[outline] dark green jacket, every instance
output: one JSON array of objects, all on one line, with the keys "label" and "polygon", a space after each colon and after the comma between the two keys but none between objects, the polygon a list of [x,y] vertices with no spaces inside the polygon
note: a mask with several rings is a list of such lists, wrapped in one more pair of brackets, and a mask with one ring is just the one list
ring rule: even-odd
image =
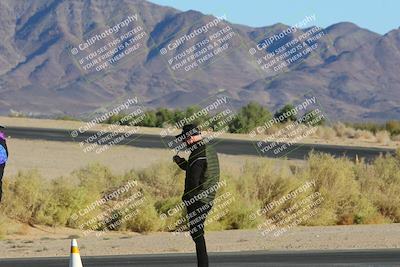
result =
[{"label": "dark green jacket", "polygon": [[192,146],[193,151],[190,155],[188,160],[182,159],[178,162],[180,168],[186,171],[185,184],[185,189],[181,200],[186,200],[188,201],[195,196],[202,195],[200,201],[204,203],[209,203],[214,200],[216,193],[216,188],[219,181],[220,173],[218,156],[215,150],[211,145],[203,143],[203,141],[199,141]]}]

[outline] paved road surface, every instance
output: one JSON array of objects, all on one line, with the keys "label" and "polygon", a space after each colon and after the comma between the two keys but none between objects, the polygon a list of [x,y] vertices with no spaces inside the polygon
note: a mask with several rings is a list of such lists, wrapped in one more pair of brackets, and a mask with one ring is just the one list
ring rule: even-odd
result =
[{"label": "paved road surface", "polygon": [[[364,158],[368,161],[382,154],[390,153],[394,153],[393,149],[355,147],[307,144],[294,144],[290,146],[281,153],[275,154],[272,149],[264,153],[257,149],[256,143],[252,141],[224,139],[216,139],[215,141],[217,152],[234,155],[260,155],[268,157],[280,157],[284,156],[290,159],[304,159],[311,150],[328,153],[338,157],[345,156],[355,160],[356,154],[360,158]],[[19,138],[35,140],[68,141],[82,142],[96,132],[86,132],[75,138],[71,137],[70,131],[66,130],[38,128],[8,127],[5,132],[13,138]],[[160,135],[147,135],[135,134],[120,143],[132,146],[148,148],[167,148],[166,143],[173,138],[161,139]]]},{"label": "paved road surface", "polygon": [[[394,267],[400,266],[400,250],[366,250],[332,251],[328,252],[322,251],[278,252],[251,252],[229,253],[210,253],[210,266],[220,267],[259,267],[270,266],[278,267],[291,266],[324,267],[331,266]],[[136,267],[196,267],[194,254],[169,254],[165,255],[148,255],[126,256],[88,257],[83,257],[83,263],[84,267],[125,267],[129,266]],[[68,266],[68,258],[32,258],[30,259],[18,259],[0,260],[0,267],[63,267]]]}]

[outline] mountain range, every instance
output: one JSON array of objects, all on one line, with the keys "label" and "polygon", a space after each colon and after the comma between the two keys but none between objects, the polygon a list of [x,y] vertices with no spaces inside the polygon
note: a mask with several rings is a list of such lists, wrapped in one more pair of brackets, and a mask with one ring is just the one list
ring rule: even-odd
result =
[{"label": "mountain range", "polygon": [[[250,101],[256,101],[274,111],[287,103],[297,103],[312,93],[329,119],[350,121],[400,119],[400,29],[395,29],[383,35],[362,28],[350,22],[341,22],[322,29],[324,37],[303,45],[311,47],[316,42],[315,49],[280,71],[265,72],[257,62],[257,55],[264,55],[289,43],[312,29],[312,24],[288,34],[265,49],[258,49],[256,56],[251,55],[248,49],[256,47],[272,36],[285,32],[290,26],[279,23],[269,26],[257,28],[229,23],[229,16],[215,26],[210,27],[210,32],[196,35],[199,29],[215,21],[215,17],[191,10],[183,12],[169,7],[160,6],[143,0],[45,0],[25,1],[1,0],[0,8],[0,114],[5,115],[11,112],[18,112],[40,117],[67,115],[78,116],[87,116],[93,112],[101,112],[131,97],[137,96],[145,108],[167,107],[172,108],[181,108],[204,101],[214,94],[223,90],[230,100],[233,107],[238,108],[245,105]],[[79,56],[92,52],[137,26],[144,34],[142,39],[137,41],[140,47],[106,70],[85,72],[79,62]],[[191,71],[175,71],[169,60],[180,58],[192,48],[212,35],[226,31],[233,32],[227,49]],[[119,33],[112,33],[86,51],[80,50],[76,57],[70,50],[108,28],[117,25],[132,14],[137,14],[136,26],[121,26]],[[184,40],[176,49],[171,45],[184,36],[192,36]],[[159,51],[163,48],[168,48],[165,56]],[[127,48],[112,55],[123,54]]]}]

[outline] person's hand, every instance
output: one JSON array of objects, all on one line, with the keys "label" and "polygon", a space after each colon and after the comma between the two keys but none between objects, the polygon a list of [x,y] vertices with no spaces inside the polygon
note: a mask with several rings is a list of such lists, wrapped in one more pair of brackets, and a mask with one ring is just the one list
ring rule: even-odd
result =
[{"label": "person's hand", "polygon": [[174,156],[173,157],[173,162],[178,163],[182,161],[184,159],[180,157],[181,156],[176,155]]}]

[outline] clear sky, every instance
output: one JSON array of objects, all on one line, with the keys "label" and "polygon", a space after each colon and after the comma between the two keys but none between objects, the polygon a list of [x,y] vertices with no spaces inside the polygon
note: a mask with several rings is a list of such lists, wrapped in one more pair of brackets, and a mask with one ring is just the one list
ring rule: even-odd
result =
[{"label": "clear sky", "polygon": [[305,16],[315,14],[316,16],[316,25],[324,27],[340,22],[346,21],[355,23],[359,26],[381,34],[386,33],[391,30],[400,27],[400,0],[277,0],[273,1],[269,0],[184,0],[148,0],[154,3],[166,6],[170,6],[183,11],[192,9],[207,14],[211,14],[217,16],[226,15],[228,21],[241,24],[258,27],[271,25],[280,22],[289,25],[293,25],[302,20]]}]

